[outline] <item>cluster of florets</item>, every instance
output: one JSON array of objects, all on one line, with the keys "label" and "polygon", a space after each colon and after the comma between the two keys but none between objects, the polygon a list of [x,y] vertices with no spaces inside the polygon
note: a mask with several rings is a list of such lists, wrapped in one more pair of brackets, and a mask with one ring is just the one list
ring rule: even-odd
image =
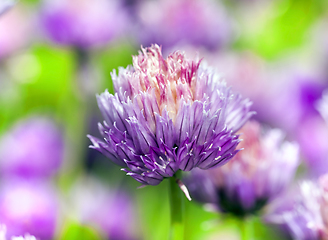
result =
[{"label": "cluster of florets", "polygon": [[[225,166],[207,171],[194,172],[187,185],[192,195],[195,199],[205,203],[213,203],[215,208],[224,212],[228,212],[243,217],[246,215],[256,213],[279,194],[284,191],[291,181],[298,166],[298,145],[295,143],[284,141],[284,133],[278,129],[263,129],[258,122],[252,121],[246,124],[241,130],[243,133],[241,137],[243,140],[239,146],[245,149],[239,153],[228,163]],[[283,170],[284,174],[280,174]]]},{"label": "cluster of florets", "polygon": [[171,54],[165,59],[162,55],[160,46],[154,45],[141,51],[138,56],[133,56],[133,65],[126,68],[120,68],[117,76],[115,70],[112,75],[113,82],[116,93],[113,95],[106,91],[97,97],[99,107],[105,120],[99,127],[100,132],[104,140],[89,136],[94,148],[100,151],[114,162],[124,167],[125,172],[143,184],[157,185],[166,177],[172,177],[178,170],[189,171],[194,168],[207,169],[225,164],[230,159],[239,151],[235,149],[240,141],[236,132],[253,114],[250,110],[251,102],[233,93],[213,70],[205,65],[198,60],[194,61],[189,59],[182,53],[177,51]]}]

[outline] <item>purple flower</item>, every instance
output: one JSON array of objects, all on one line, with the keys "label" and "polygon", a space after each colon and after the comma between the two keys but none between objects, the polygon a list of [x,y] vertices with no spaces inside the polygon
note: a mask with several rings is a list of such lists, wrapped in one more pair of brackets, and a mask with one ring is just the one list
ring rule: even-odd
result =
[{"label": "purple flower", "polygon": [[110,41],[119,36],[127,30],[128,19],[127,14],[120,5],[119,1],[111,0],[110,1],[104,0],[45,0],[41,15],[42,23],[45,31],[51,40],[59,44],[65,45],[69,45],[81,48],[89,48],[106,44]]},{"label": "purple flower", "polygon": [[315,115],[309,116],[303,120],[302,125],[298,129],[298,140],[300,144],[303,154],[305,158],[305,163],[307,164],[307,168],[311,174],[317,177],[327,172],[328,170],[327,160],[328,148],[327,144],[328,138],[328,134],[322,134],[328,132],[328,98],[326,90],[320,99],[313,104],[317,109],[320,112],[321,116],[319,114]]},{"label": "purple flower", "polygon": [[300,185],[299,194],[295,195],[292,207],[284,211],[276,211],[270,215],[267,219],[268,222],[279,224],[287,227],[293,239],[306,240],[310,239],[317,240],[328,240],[328,174],[321,176],[318,182],[310,181],[303,181]]},{"label": "purple flower", "polygon": [[317,177],[327,172],[328,170],[327,160],[328,148],[327,141],[328,143],[328,134],[324,134],[328,132],[328,124],[319,116],[310,118],[303,122],[299,129],[298,136],[298,141],[300,145],[300,149],[302,150],[302,154],[304,157],[304,161],[306,164],[306,168],[309,174],[314,177]]},{"label": "purple flower", "polygon": [[254,103],[252,108],[256,110],[257,114],[255,118],[261,122],[265,122],[273,126],[281,128],[291,136],[296,138],[303,122],[311,118],[319,115],[315,106],[317,101],[321,98],[322,93],[327,86],[323,78],[312,72],[306,72],[294,62],[278,62],[274,65],[269,65],[262,59],[250,53],[245,52],[240,54],[231,53],[223,54],[224,53],[213,55],[207,57],[212,58],[212,62],[219,71],[224,71],[224,77],[229,85],[233,86],[241,94],[251,99]]},{"label": "purple flower", "polygon": [[328,89],[326,89],[323,94],[321,99],[317,101],[316,106],[321,115],[325,120],[328,124]]},{"label": "purple flower", "polygon": [[0,223],[6,225],[9,236],[23,235],[29,233],[40,239],[53,239],[55,230],[57,215],[57,206],[55,194],[50,186],[44,182],[36,181],[29,181],[29,182],[16,179],[11,179],[1,186],[0,193]]},{"label": "purple flower", "polygon": [[[278,118],[276,121],[278,123],[291,133],[292,135],[297,136],[299,130],[304,122],[311,118],[319,116],[319,114],[316,108],[316,102],[320,99],[325,88],[327,88],[327,84],[319,80],[314,77],[310,77],[295,75],[297,76],[288,76],[290,79],[280,83],[280,88],[277,89],[276,96],[281,96],[280,100],[275,107],[277,111],[276,112],[277,115],[284,115],[283,119],[279,122]],[[288,104],[290,111],[283,110],[282,106],[286,106]]]},{"label": "purple flower", "polygon": [[283,191],[292,178],[297,167],[298,163],[298,145],[288,142],[283,142],[283,135],[281,131],[277,129],[268,130],[263,134],[259,123],[255,122],[249,122],[241,130],[243,140],[240,145],[244,149],[237,154],[229,163],[222,167],[210,170],[206,172],[195,172],[187,182],[187,185],[192,197],[204,203],[216,204],[220,210],[234,214],[238,216],[243,216],[257,212],[266,204]]},{"label": "purple flower", "polygon": [[59,168],[61,164],[63,156],[63,137],[61,133],[54,123],[50,119],[37,117],[34,117],[18,123],[7,134],[3,136],[0,142],[0,170],[2,175],[14,175],[24,177],[45,177],[54,174]]},{"label": "purple flower", "polygon": [[140,40],[143,45],[149,45],[156,42],[166,48],[179,44],[191,44],[197,46],[204,46],[210,49],[219,48],[228,44],[232,37],[232,23],[222,5],[217,2],[209,0],[161,0],[157,1],[144,1],[140,4],[138,14],[140,24],[140,28],[139,32]]},{"label": "purple flower", "polygon": [[170,54],[165,60],[162,56],[160,46],[154,45],[141,51],[138,56],[133,57],[133,65],[126,68],[120,68],[118,76],[114,70],[112,77],[116,94],[113,95],[106,91],[97,97],[99,107],[105,120],[103,124],[99,124],[99,130],[104,140],[89,136],[93,144],[92,148],[97,149],[117,164],[125,167],[124,171],[142,184],[157,185],[166,177],[172,177],[177,170],[189,171],[196,167],[207,169],[224,164],[237,153],[236,147],[239,142],[236,132],[250,117],[253,113],[249,111],[252,102],[232,92],[212,69],[196,61],[187,59],[183,53],[177,52]]},{"label": "purple flower", "polygon": [[[24,235],[24,237],[20,236],[13,236],[9,239],[14,240],[35,240],[37,239],[33,236],[27,233],[27,234]],[[2,225],[0,225],[0,240],[6,240],[6,226]]]},{"label": "purple flower", "polygon": [[80,181],[72,188],[71,193],[73,206],[69,208],[79,215],[77,217],[83,224],[87,224],[101,229],[107,239],[120,240],[128,240],[137,239],[135,225],[136,221],[133,203],[133,199],[126,193],[122,190],[114,189],[110,189],[93,179],[88,178]]}]

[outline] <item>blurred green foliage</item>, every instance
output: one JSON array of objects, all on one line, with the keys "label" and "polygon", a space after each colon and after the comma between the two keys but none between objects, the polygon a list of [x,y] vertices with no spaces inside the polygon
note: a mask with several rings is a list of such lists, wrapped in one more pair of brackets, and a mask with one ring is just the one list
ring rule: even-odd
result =
[{"label": "blurred green foliage", "polygon": [[98,233],[97,230],[89,226],[82,225],[79,223],[74,222],[70,222],[65,224],[65,227],[62,233],[58,238],[58,239],[65,240],[77,239],[80,240],[99,240],[106,239]]},{"label": "blurred green foliage", "polygon": [[251,50],[268,59],[275,59],[289,51],[301,46],[308,40],[309,34],[314,24],[327,10],[327,0],[278,0],[270,2],[269,6],[263,9],[260,15],[252,15],[253,19],[248,22],[252,25],[250,26],[245,26],[243,20],[236,16],[237,19],[241,25],[241,34],[235,45],[236,49]]},{"label": "blurred green foliage", "polygon": [[35,72],[28,78],[24,78],[26,82],[14,82],[14,87],[18,94],[12,94],[13,99],[3,98],[0,99],[0,116],[1,120],[0,127],[0,131],[4,130],[14,121],[26,115],[41,112],[46,112],[51,114],[58,119],[62,119],[66,106],[73,110],[75,109],[73,92],[71,83],[75,73],[74,60],[70,51],[59,48],[55,48],[48,45],[34,45],[24,53],[28,58],[24,61],[16,61],[23,56],[15,56],[12,64],[18,63],[13,70],[24,76],[24,72],[28,72],[31,67],[36,68]]}]

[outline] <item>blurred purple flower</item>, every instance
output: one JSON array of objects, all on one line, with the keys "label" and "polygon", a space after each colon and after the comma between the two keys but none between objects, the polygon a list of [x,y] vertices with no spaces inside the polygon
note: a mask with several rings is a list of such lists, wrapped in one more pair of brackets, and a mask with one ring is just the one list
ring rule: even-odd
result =
[{"label": "blurred purple flower", "polygon": [[323,97],[316,102],[316,106],[321,115],[328,124],[328,89],[327,89],[323,92],[322,96]]},{"label": "blurred purple flower", "polygon": [[302,154],[304,157],[304,161],[306,164],[306,169],[311,176],[317,177],[327,172],[328,170],[327,158],[328,154],[328,144],[327,146],[328,138],[328,125],[320,116],[316,116],[303,121],[301,126],[299,127],[298,136],[298,140]]},{"label": "blurred purple flower", "polygon": [[207,169],[224,164],[238,152],[236,148],[239,142],[236,132],[254,113],[249,111],[251,104],[249,100],[231,92],[212,69],[195,61],[190,60],[178,51],[170,54],[166,60],[162,56],[160,47],[154,44],[151,48],[142,49],[138,56],[133,57],[133,66],[119,69],[119,73],[113,72],[112,77],[116,94],[112,95],[107,91],[97,97],[99,107],[105,120],[103,125],[99,124],[99,129],[104,141],[89,135],[89,137],[93,144],[92,148],[97,149],[117,164],[127,168],[123,170],[142,184],[157,185],[166,177],[172,177],[177,170],[189,171],[196,167]]},{"label": "blurred purple flower", "polygon": [[51,40],[59,44],[74,46],[80,48],[87,48],[105,45],[106,44],[119,36],[127,30],[128,22],[128,15],[118,1],[114,0],[106,1],[108,0],[44,0],[44,3],[41,14],[41,20],[45,31]]},{"label": "blurred purple flower", "polygon": [[8,56],[14,52],[26,46],[31,37],[30,37],[32,26],[31,20],[29,15],[27,11],[23,7],[17,6],[9,10],[4,13],[0,16],[0,59]]},{"label": "blurred purple flower", "polygon": [[56,225],[57,213],[57,208],[56,197],[51,187],[43,182],[37,181],[26,181],[14,179],[11,179],[2,185],[0,191],[0,223],[6,225],[8,233],[8,235],[13,236],[21,235],[29,233],[40,239],[53,239]]},{"label": "blurred purple flower", "polygon": [[[288,131],[292,136],[297,137],[299,129],[302,127],[303,122],[304,122],[311,118],[319,116],[319,113],[316,108],[316,103],[321,97],[324,90],[327,86],[327,84],[314,78],[301,76],[296,75],[292,76],[291,75],[282,77],[285,81],[281,81],[280,85],[277,89],[275,95],[276,97],[280,97],[276,104],[272,106],[276,114],[276,118],[272,120]],[[287,108],[282,106],[288,106],[288,111]],[[279,116],[283,116],[279,120]]]},{"label": "blurred purple flower", "polygon": [[[275,84],[271,86],[273,89],[271,96],[271,100],[262,111],[262,116],[268,116],[265,121],[281,128],[288,133],[289,137],[295,140],[299,143],[301,152],[303,159],[307,166],[306,171],[314,176],[318,176],[328,170],[328,166],[326,163],[326,158],[328,151],[328,147],[326,143],[328,140],[328,134],[323,134],[328,131],[328,126],[321,117],[316,106],[318,101],[321,97],[323,92],[327,87],[327,83],[313,73],[308,74],[296,69],[289,70],[285,69],[278,71],[274,74],[275,69],[271,69],[273,78],[270,80]],[[254,108],[259,112],[261,110]]]},{"label": "blurred purple flower", "polygon": [[[220,168],[212,169],[206,172],[194,172],[187,181],[187,185],[192,197],[204,203],[216,204],[222,212],[228,212],[239,216],[243,216],[257,212],[266,204],[282,192],[292,179],[295,171],[298,165],[298,146],[293,143],[283,141],[283,135],[281,131],[277,129],[271,129],[263,134],[259,123],[253,121],[246,124],[241,130],[243,140],[240,145],[244,149],[237,154],[229,163]],[[201,200],[200,195],[203,195]]]},{"label": "blurred purple flower", "polygon": [[115,189],[110,190],[105,186],[93,179],[86,179],[77,183],[73,188],[71,192],[73,206],[72,207],[78,216],[81,222],[85,224],[90,224],[102,230],[107,237],[112,240],[128,240],[137,239],[137,235],[135,227],[136,221],[133,200],[128,194],[121,190]]},{"label": "blurred purple flower", "polygon": [[0,169],[2,176],[13,175],[24,177],[47,177],[57,172],[62,162],[64,146],[62,134],[56,126],[51,120],[46,118],[34,117],[20,122],[4,135],[0,141]]},{"label": "blurred purple flower", "polygon": [[[309,181],[305,181],[300,184],[299,194],[295,195],[292,207],[284,211],[276,211],[270,214],[270,215],[267,219],[268,222],[279,224],[287,227],[293,239],[306,240],[328,240],[328,174],[321,176],[319,182]],[[283,206],[283,201],[280,202]]]},{"label": "blurred purple flower", "polygon": [[328,101],[327,92],[324,92],[321,99],[313,103],[314,107],[320,112],[321,116],[318,114],[313,114],[304,118],[298,130],[297,135],[307,166],[307,168],[311,174],[317,177],[327,172],[328,172],[327,156],[328,154],[328,145],[326,144],[328,141]]},{"label": "blurred purple flower", "polygon": [[212,62],[219,71],[224,73],[223,76],[227,83],[233,87],[244,96],[250,98],[254,103],[253,108],[257,113],[255,117],[258,121],[268,123],[272,126],[277,127],[282,129],[293,137],[297,139],[298,132],[304,121],[315,116],[320,116],[316,108],[316,103],[321,97],[324,90],[328,85],[322,78],[315,73],[300,70],[298,66],[291,66],[295,62],[284,61],[269,65],[262,59],[251,53],[245,52],[240,54],[223,53],[210,56]]},{"label": "blurred purple flower", "polygon": [[149,45],[155,43],[167,48],[177,44],[190,44],[198,46],[204,46],[210,49],[216,49],[228,44],[232,37],[232,24],[223,6],[217,2],[210,0],[161,0],[157,1],[142,1],[138,9],[138,15],[140,23],[139,37],[142,45]]},{"label": "blurred purple flower", "polygon": [[[33,236],[27,233],[23,236],[25,237],[21,236],[13,236],[9,239],[14,240],[35,240],[37,239]],[[6,226],[2,225],[0,225],[0,240],[4,240],[8,239],[6,237]]]}]

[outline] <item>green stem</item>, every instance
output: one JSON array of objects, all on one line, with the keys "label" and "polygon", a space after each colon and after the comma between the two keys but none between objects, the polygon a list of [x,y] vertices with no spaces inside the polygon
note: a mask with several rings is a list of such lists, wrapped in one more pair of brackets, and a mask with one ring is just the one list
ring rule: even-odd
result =
[{"label": "green stem", "polygon": [[241,218],[239,219],[240,225],[241,240],[253,240],[253,232],[252,219],[248,218],[250,217],[244,217],[246,218]]},{"label": "green stem", "polygon": [[181,173],[181,171],[178,171],[173,177],[169,178],[170,184],[170,195],[169,193],[171,212],[171,226],[170,239],[173,240],[183,240],[184,238],[184,199],[185,197],[183,193],[177,183],[177,179],[180,179]]}]

